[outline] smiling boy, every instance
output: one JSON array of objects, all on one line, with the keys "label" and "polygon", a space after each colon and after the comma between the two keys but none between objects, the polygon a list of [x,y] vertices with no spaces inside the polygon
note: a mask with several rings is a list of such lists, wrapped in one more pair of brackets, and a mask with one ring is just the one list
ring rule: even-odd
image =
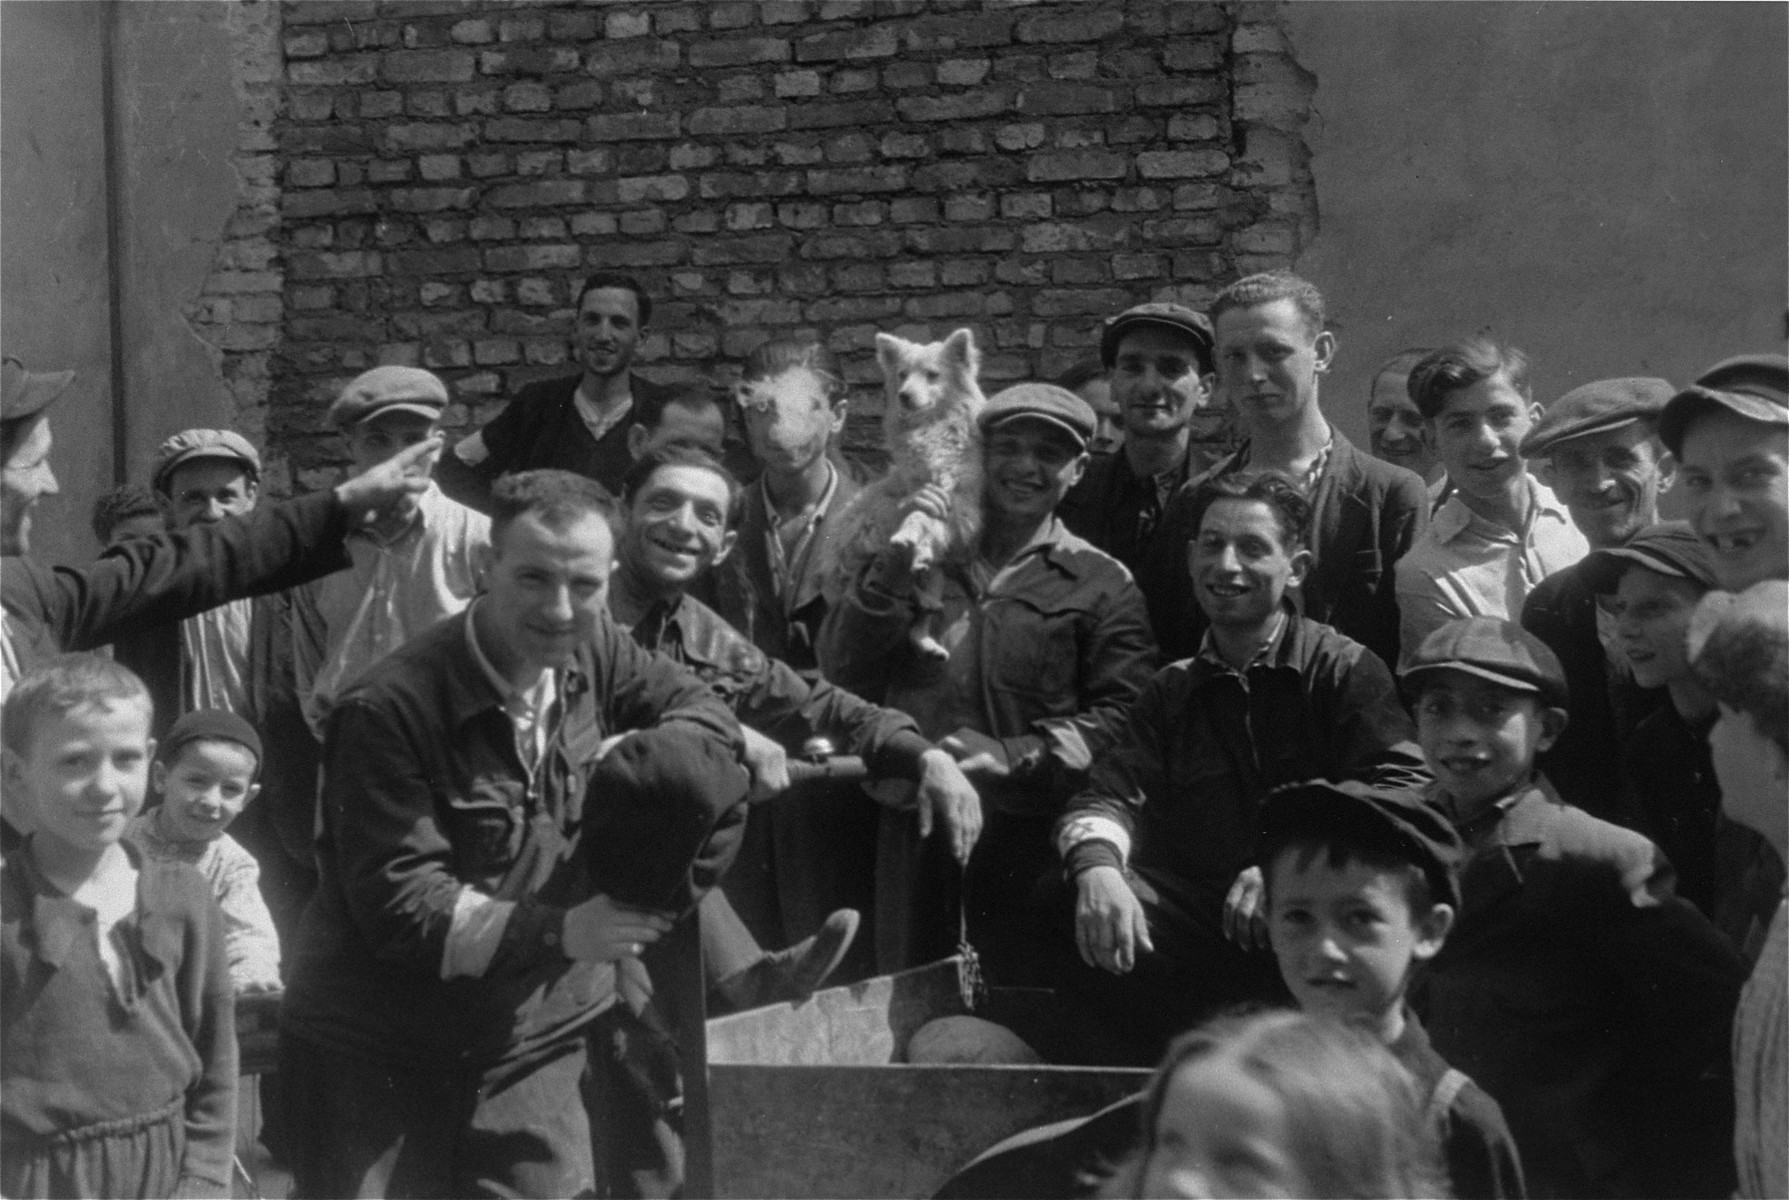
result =
[{"label": "smiling boy", "polygon": [[1694,907],[1674,894],[1671,865],[1648,839],[1561,803],[1534,763],[1565,725],[1567,694],[1559,661],[1540,641],[1508,621],[1480,616],[1444,624],[1419,645],[1401,680],[1414,700],[1419,739],[1436,780],[1431,797],[1457,828],[1469,852],[1461,875],[1462,905],[1453,933],[1420,980],[1415,1002],[1440,1052],[1481,1084],[1501,1105],[1518,1140],[1529,1185],[1540,1196],[1715,1196],[1732,1186],[1725,1070],[1727,1040],[1743,969],[1733,948]]},{"label": "smiling boy", "polygon": [[1520,613],[1526,596],[1541,580],[1581,559],[1590,547],[1554,494],[1528,473],[1519,447],[1541,412],[1528,393],[1526,357],[1519,351],[1478,338],[1435,351],[1411,369],[1410,390],[1455,490],[1396,569],[1396,593],[1401,622],[1401,665],[1407,666],[1414,651],[1431,631],[1454,619],[1479,616],[1512,617]]}]

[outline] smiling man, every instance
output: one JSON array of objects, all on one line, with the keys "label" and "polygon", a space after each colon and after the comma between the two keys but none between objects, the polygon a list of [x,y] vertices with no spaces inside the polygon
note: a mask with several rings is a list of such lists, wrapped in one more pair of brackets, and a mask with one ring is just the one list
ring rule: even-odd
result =
[{"label": "smiling man", "polygon": [[1309,504],[1288,480],[1269,474],[1211,479],[1194,491],[1192,539],[1185,561],[1195,596],[1210,622],[1197,654],[1157,672],[1127,714],[1114,749],[1096,760],[1086,784],[1056,824],[1055,841],[1075,890],[1074,949],[1059,977],[1107,1017],[1115,1034],[1134,1040],[1138,1061],[1155,1061],[1165,1040],[1220,1006],[1273,999],[1282,988],[1267,944],[1260,871],[1254,863],[1261,806],[1272,787],[1314,778],[1354,778],[1385,787],[1423,787],[1428,779],[1388,667],[1369,649],[1294,611],[1286,597],[1309,570]]},{"label": "smiling man", "polygon": [[[1113,728],[1154,667],[1155,652],[1142,597],[1121,564],[1064,528],[1054,511],[1083,471],[1097,416],[1081,398],[1055,385],[1025,382],[995,394],[983,409],[984,525],[971,562],[945,565],[940,639],[952,653],[944,663],[919,656],[907,634],[916,609],[908,557],[893,547],[870,562],[828,614],[819,645],[821,665],[834,684],[913,715],[923,734],[955,754],[987,809],[982,836],[964,871],[933,841],[921,842],[910,820],[884,812],[878,853],[877,960],[883,971],[918,965],[953,953],[963,919],[995,982],[1041,983],[1049,977],[1034,889],[1053,864],[1049,830],[1064,798],[1079,787],[1089,766],[1109,746]],[[946,497],[931,488],[914,503],[941,517]]]},{"label": "smiling man", "polygon": [[578,374],[526,384],[494,420],[456,444],[435,466],[436,479],[448,496],[479,511],[490,511],[490,487],[502,474],[542,468],[566,469],[617,489],[635,455],[629,436],[643,408],[659,413],[676,389],[653,384],[632,371],[635,354],[652,315],[652,301],[639,282],[625,275],[600,273],[585,280],[578,294],[571,350],[581,370]]},{"label": "smiling man", "polygon": [[[1675,463],[1657,436],[1657,419],[1675,389],[1662,378],[1617,378],[1586,383],[1554,401],[1524,438],[1519,449],[1526,460],[1550,462],[1553,486],[1592,549],[1611,550],[1627,544],[1639,531],[1659,521],[1659,500],[1674,481]],[[1632,825],[1638,817],[1622,802],[1620,746],[1636,723],[1660,706],[1660,692],[1637,686],[1620,652],[1612,617],[1600,606],[1582,562],[1553,573],[1535,586],[1520,610],[1521,624],[1550,647],[1562,662],[1573,703],[1571,722],[1539,763],[1564,799],[1606,820]]]},{"label": "smiling man", "polygon": [[1789,578],[1789,395],[1789,360],[1780,355],[1749,355],[1718,363],[1670,401],[1660,419],[1660,436],[1680,463],[1690,523],[1712,550],[1722,587],[1737,592],[1763,580]]},{"label": "smiling man", "polygon": [[1381,460],[1409,470],[1423,478],[1437,500],[1445,482],[1445,471],[1427,440],[1422,415],[1408,394],[1410,368],[1433,351],[1428,348],[1402,350],[1381,364],[1371,380],[1367,413],[1371,453]]},{"label": "smiling man", "polygon": [[1583,559],[1590,546],[1552,492],[1529,474],[1520,447],[1541,413],[1528,392],[1526,357],[1518,350],[1476,338],[1435,351],[1412,368],[1410,389],[1455,490],[1434,516],[1433,522],[1396,568],[1396,592],[1405,660],[1429,633],[1452,620],[1474,616],[1513,617],[1542,579]]},{"label": "smiling man", "polygon": [[[1321,293],[1309,282],[1284,271],[1247,276],[1221,291],[1211,305],[1218,385],[1246,435],[1244,444],[1207,474],[1211,477],[1272,470],[1294,482],[1311,506],[1310,567],[1297,592],[1302,615],[1331,625],[1389,662],[1398,656],[1399,625],[1393,571],[1429,518],[1429,501],[1421,477],[1361,452],[1327,420],[1320,406],[1320,384],[1337,352]],[[1204,612],[1190,593],[1183,550],[1191,536],[1190,507],[1197,479],[1182,487],[1163,518],[1157,544],[1139,580],[1149,600],[1166,659],[1194,654],[1205,624]]]}]

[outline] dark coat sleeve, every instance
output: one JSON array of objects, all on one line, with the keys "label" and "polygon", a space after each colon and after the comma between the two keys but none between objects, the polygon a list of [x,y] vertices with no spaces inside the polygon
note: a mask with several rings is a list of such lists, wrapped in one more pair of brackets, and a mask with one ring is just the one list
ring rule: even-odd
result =
[{"label": "dark coat sleeve", "polygon": [[1429,500],[1422,479],[1413,472],[1400,470],[1384,495],[1378,523],[1378,549],[1382,568],[1374,595],[1374,611],[1370,629],[1354,636],[1387,663],[1398,663],[1400,652],[1400,615],[1397,602],[1395,565],[1410,549],[1426,528],[1429,515]]},{"label": "dark coat sleeve", "polygon": [[1330,730],[1329,760],[1341,775],[1384,788],[1422,790],[1432,781],[1411,720],[1401,701],[1389,668],[1372,650],[1359,646],[1353,656],[1338,654],[1325,660],[1318,683],[1323,689],[1324,706],[1319,710],[1320,727]]},{"label": "dark coat sleeve", "polygon": [[433,478],[445,495],[461,504],[487,514],[491,512],[491,486],[503,473],[522,468],[525,449],[535,441],[547,408],[524,388],[499,414],[477,432],[484,444],[487,456],[475,466],[462,460],[452,447],[438,457]]},{"label": "dark coat sleeve", "polygon": [[[1093,761],[1085,787],[1068,801],[1053,834],[1059,838],[1065,828],[1080,818],[1099,817],[1110,819],[1134,838],[1138,813],[1151,794],[1160,794],[1167,784],[1166,745],[1165,731],[1172,714],[1184,711],[1184,666],[1166,667],[1149,680],[1114,731],[1113,744]],[[1082,851],[1071,855],[1066,867],[1072,875],[1093,866],[1118,865],[1110,853]]]},{"label": "dark coat sleeve", "polygon": [[0,592],[9,615],[45,626],[63,651],[86,651],[114,641],[131,626],[175,622],[238,598],[283,590],[349,566],[343,547],[348,517],[330,491],[264,507],[244,517],[134,541],[84,568],[42,566],[25,559],[9,559],[0,578]]},{"label": "dark coat sleeve", "polygon": [[1453,1194],[1458,1200],[1520,1200],[1527,1195],[1516,1144],[1497,1102],[1474,1083],[1467,1081],[1442,1119],[1442,1147]]},{"label": "dark coat sleeve", "polygon": [[734,710],[742,723],[796,751],[805,740],[818,734],[833,740],[842,753],[861,756],[873,775],[917,779],[919,756],[931,747],[908,714],[870,703],[821,679],[810,683],[782,661],[761,657],[763,668],[739,691]]}]

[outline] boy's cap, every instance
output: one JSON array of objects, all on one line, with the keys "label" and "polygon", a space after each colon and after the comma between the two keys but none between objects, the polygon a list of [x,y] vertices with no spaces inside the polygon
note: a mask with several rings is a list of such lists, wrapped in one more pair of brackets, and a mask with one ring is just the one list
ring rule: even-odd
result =
[{"label": "boy's cap", "polygon": [[1548,707],[1565,707],[1568,694],[1564,670],[1552,649],[1514,622],[1492,617],[1474,617],[1451,621],[1430,633],[1419,646],[1408,667],[1399,674],[1408,692],[1419,690],[1426,675],[1442,670],[1462,671],[1514,689],[1537,693]]},{"label": "boy's cap", "polygon": [[1658,421],[1661,440],[1674,455],[1681,453],[1683,438],[1691,421],[1714,408],[1725,408],[1744,418],[1770,425],[1789,425],[1789,356],[1761,354],[1732,357],[1708,369],[1691,385],[1670,398]]},{"label": "boy's cap", "polygon": [[1044,421],[1069,433],[1084,451],[1097,427],[1098,419],[1090,405],[1072,392],[1053,384],[1029,382],[1015,385],[997,393],[987,401],[979,417],[979,424],[984,433],[1015,419],[1026,418]]},{"label": "boy's cap", "polygon": [[1664,379],[1647,377],[1627,377],[1595,381],[1571,390],[1548,407],[1520,444],[1520,453],[1525,457],[1545,456],[1559,443],[1573,438],[1620,427],[1642,419],[1656,421],[1676,389]]},{"label": "boy's cap", "polygon": [[252,475],[258,478],[261,471],[261,459],[255,447],[243,436],[230,430],[200,428],[182,431],[165,440],[155,451],[152,470],[152,484],[156,491],[165,491],[168,478],[176,468],[190,461],[207,458],[238,461],[244,464]]},{"label": "boy's cap", "polygon": [[372,368],[347,384],[328,410],[328,419],[339,429],[346,430],[375,415],[395,410],[417,414],[432,420],[438,420],[450,399],[446,384],[432,372],[414,367],[389,365]]},{"label": "boy's cap", "polygon": [[1708,590],[1719,586],[1712,555],[1687,522],[1673,521],[1654,524],[1641,530],[1622,546],[1595,551],[1585,558],[1579,568],[1582,578],[1595,595],[1614,592],[1627,565],[1636,563],[1663,576],[1686,580]]},{"label": "boy's cap", "polygon": [[243,718],[226,710],[216,709],[199,709],[185,714],[176,720],[161,740],[156,756],[165,763],[174,763],[181,749],[192,742],[218,740],[235,742],[248,748],[255,757],[258,771],[263,758],[262,742],[256,730]]},{"label": "boy's cap", "polygon": [[1205,371],[1212,369],[1215,346],[1213,327],[1206,315],[1183,305],[1171,302],[1153,302],[1132,307],[1109,319],[1104,324],[1100,347],[1101,362],[1108,370],[1114,366],[1119,344],[1125,333],[1141,325],[1156,325],[1168,327],[1192,339],[1197,345],[1197,354]]},{"label": "boy's cap", "polygon": [[1270,793],[1263,806],[1261,846],[1307,837],[1318,842],[1352,828],[1373,827],[1388,832],[1407,850],[1411,861],[1426,873],[1436,901],[1448,903],[1457,910],[1460,903],[1458,874],[1464,854],[1464,846],[1452,823],[1417,791],[1376,787],[1353,779],[1335,782],[1320,779],[1283,786]]},{"label": "boy's cap", "polygon": [[32,416],[41,412],[64,393],[75,379],[75,371],[35,372],[26,369],[19,359],[7,355],[0,364],[0,420],[10,421]]}]

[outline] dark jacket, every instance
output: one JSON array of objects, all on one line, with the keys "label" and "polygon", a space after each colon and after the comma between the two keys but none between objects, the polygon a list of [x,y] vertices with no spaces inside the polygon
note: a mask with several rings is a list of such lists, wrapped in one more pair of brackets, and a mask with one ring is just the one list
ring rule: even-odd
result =
[{"label": "dark jacket", "polygon": [[138,626],[171,624],[234,599],[284,590],[349,566],[343,546],[348,517],[330,491],[260,508],[245,517],[171,534],[132,540],[85,568],[46,566],[25,558],[6,558],[0,569],[0,602],[4,607],[8,640],[18,647],[26,667],[60,652],[91,650],[116,640]]},{"label": "dark jacket", "polygon": [[727,703],[739,721],[796,752],[808,738],[821,734],[834,741],[839,753],[862,757],[873,775],[918,779],[919,757],[931,748],[907,714],[869,703],[821,679],[807,680],[785,664],[766,655],[704,604],[685,594],[673,606],[658,605],[630,630],[636,643],[691,669]]},{"label": "dark jacket", "polygon": [[[636,421],[633,412],[624,417],[599,440],[593,437],[574,403],[581,374],[534,382],[522,387],[504,409],[480,430],[488,456],[475,466],[466,464],[450,448],[438,458],[434,476],[442,491],[453,500],[487,514],[491,511],[490,487],[504,473],[546,468],[562,469],[591,478],[619,496],[622,481],[633,460],[627,444],[627,429]],[[675,391],[633,374],[629,380],[635,412],[648,397],[668,395]]]},{"label": "dark jacket", "polygon": [[[1386,665],[1399,662],[1399,618],[1396,600],[1394,565],[1409,549],[1428,522],[1429,500],[1422,479],[1407,469],[1380,461],[1358,450],[1340,431],[1332,428],[1333,444],[1329,459],[1312,497],[1312,566],[1296,598],[1304,616],[1329,625],[1373,651]],[[1165,661],[1185,657],[1195,652],[1207,623],[1192,594],[1186,548],[1195,531],[1191,527],[1191,499],[1203,479],[1245,471],[1246,446],[1205,475],[1189,481],[1171,501],[1139,581],[1148,599]]]},{"label": "dark jacket", "polygon": [[[1122,448],[1110,452],[1093,455],[1080,482],[1066,495],[1056,514],[1071,531],[1123,563],[1135,576],[1140,574],[1155,543],[1153,535],[1166,511],[1166,504],[1158,506],[1153,479],[1139,478],[1132,470]],[[1173,490],[1177,490],[1189,480],[1193,446],[1173,472]]]},{"label": "dark jacket", "polygon": [[1671,866],[1647,838],[1563,804],[1543,778],[1504,800],[1501,818],[1473,849],[1462,871],[1462,909],[1444,948],[1419,978],[1414,1000],[1440,1053],[1497,1099],[1517,1138],[1528,1186],[1537,1195],[1722,1196],[1733,1188],[1731,1082],[1727,1067],[1728,1039],[1744,971],[1734,950],[1695,908],[1674,894]]},{"label": "dark jacket", "polygon": [[[1131,838],[1130,867],[1188,907],[1216,916],[1236,876],[1253,862],[1261,803],[1275,786],[1315,778],[1354,778],[1393,788],[1424,787],[1431,780],[1390,672],[1368,649],[1325,626],[1289,613],[1285,627],[1242,676],[1208,650],[1164,668],[1149,681],[1120,727],[1118,744],[1095,762],[1085,788],[1071,800],[1058,823],[1059,832],[1084,817],[1115,821]],[[1116,864],[1109,858],[1089,859],[1086,852],[1070,854],[1070,869]]]},{"label": "dark jacket", "polygon": [[806,676],[818,673],[817,641],[828,608],[823,594],[824,574],[829,559],[828,546],[829,519],[835,519],[863,488],[845,466],[836,464],[837,482],[829,503],[816,528],[814,544],[795,580],[792,596],[780,597],[766,538],[773,536],[774,524],[761,486],[751,485],[744,490],[737,543],[728,561],[710,577],[713,581],[705,598],[720,616],[773,659],[780,660]]},{"label": "dark jacket", "polygon": [[1524,603],[1519,619],[1523,627],[1549,646],[1559,658],[1567,679],[1569,722],[1552,748],[1537,757],[1537,765],[1565,801],[1597,817],[1632,828],[1641,828],[1641,818],[1622,791],[1622,743],[1638,722],[1664,704],[1665,689],[1641,689],[1624,664],[1612,671],[1598,635],[1596,596],[1585,583],[1579,564],[1554,573],[1537,584]]},{"label": "dark jacket", "polygon": [[1458,1200],[1512,1200],[1526,1195],[1519,1154],[1512,1134],[1497,1102],[1469,1078],[1464,1078],[1445,1107],[1436,1112],[1435,1099],[1451,1067],[1435,1050],[1416,1013],[1406,1010],[1404,1033],[1387,1048],[1412,1077],[1419,1101],[1437,1122],[1440,1144],[1453,1196]]},{"label": "dark jacket", "polygon": [[[327,728],[317,891],[297,937],[281,1025],[304,1039],[403,1067],[482,1066],[517,1058],[578,1030],[614,1000],[614,967],[568,960],[558,942],[564,910],[599,892],[632,906],[684,911],[720,877],[738,841],[745,787],[737,722],[693,674],[640,648],[606,617],[561,682],[559,725],[532,777],[518,755],[512,721],[466,639],[473,609],[442,622],[370,668],[333,708]],[[464,883],[517,905],[485,974],[442,981],[440,970],[457,894]],[[636,731],[595,762],[606,735]]]},{"label": "dark jacket", "polygon": [[129,849],[139,873],[137,905],[113,935],[126,954],[126,998],[121,1000],[105,982],[90,908],[64,896],[37,869],[27,848],[8,856],[0,871],[0,1005],[5,1014],[0,1095],[0,1130],[10,1194],[16,1184],[14,1161],[51,1154],[64,1158],[102,1149],[104,1138],[51,1144],[59,1133],[148,1116],[170,1106],[184,1113],[185,1154],[177,1168],[180,1190],[161,1194],[229,1195],[235,1130],[238,1056],[223,923],[206,879],[186,864],[147,859]]}]

